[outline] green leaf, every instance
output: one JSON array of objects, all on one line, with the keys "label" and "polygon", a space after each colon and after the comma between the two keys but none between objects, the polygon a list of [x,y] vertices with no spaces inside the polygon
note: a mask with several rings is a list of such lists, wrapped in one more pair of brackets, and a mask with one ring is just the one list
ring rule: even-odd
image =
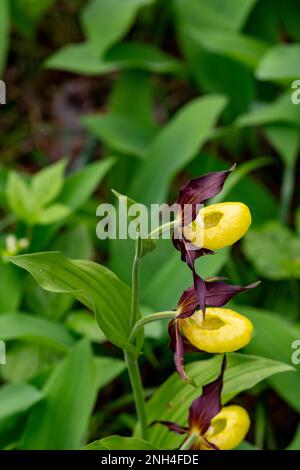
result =
[{"label": "green leaf", "polygon": [[278,44],[269,49],[262,58],[256,71],[256,77],[261,80],[272,80],[276,81],[281,80],[291,80],[299,78],[300,74],[300,67],[299,63],[300,51],[300,44]]},{"label": "green leaf", "polygon": [[86,75],[99,75],[111,72],[116,69],[116,64],[105,62],[96,55],[90,43],[80,43],[76,44],[70,44],[58,50],[47,59],[44,66],[49,69],[61,70]]},{"label": "green leaf", "polygon": [[70,352],[55,368],[43,389],[44,401],[34,408],[30,416],[21,441],[20,449],[43,450],[74,450],[79,448],[85,435],[95,399],[95,371],[91,349],[88,342],[84,340],[77,344]]},{"label": "green leaf", "polygon": [[152,445],[146,441],[138,438],[130,437],[124,437],[113,435],[91,443],[85,447],[85,450],[136,450],[158,450]]},{"label": "green leaf", "polygon": [[66,179],[63,189],[58,199],[60,203],[71,208],[72,210],[76,210],[88,201],[88,200],[100,184],[102,180],[116,161],[112,158],[108,158],[88,165],[80,170],[75,172]]},{"label": "green leaf", "polygon": [[[118,198],[119,204],[119,212],[123,212],[123,216],[127,217],[134,226],[136,230],[140,232],[140,251],[138,254],[141,258],[152,251],[156,248],[156,240],[148,237],[148,233],[144,233],[140,231],[139,221],[136,222],[136,218],[138,218],[140,214],[143,214],[144,206],[131,199],[126,196],[121,194],[114,190],[112,190],[113,194]],[[135,212],[134,216],[129,214],[129,209],[135,206],[136,214]]]},{"label": "green leaf", "polygon": [[32,195],[37,201],[39,206],[41,207],[45,206],[51,202],[57,197],[61,190],[63,186],[64,180],[64,172],[67,164],[66,160],[63,159],[50,166],[43,169],[34,175],[31,180],[31,189]]},{"label": "green leaf", "polygon": [[226,99],[222,96],[207,96],[194,100],[183,107],[171,121],[171,122],[162,129],[154,140],[149,151],[145,162],[137,173],[133,180],[129,193],[133,198],[146,204],[164,202],[169,184],[174,175],[192,159],[197,151],[209,138],[216,121],[226,105]]},{"label": "green leaf", "polygon": [[5,68],[8,50],[9,44],[9,35],[10,23],[9,4],[8,0],[2,0],[0,3],[0,77],[2,77]]},{"label": "green leaf", "polygon": [[300,124],[300,107],[292,104],[291,99],[291,93],[285,93],[271,103],[256,103],[250,111],[239,116],[235,123],[236,126],[241,127],[246,127],[266,125],[277,123],[287,123],[299,126]]},{"label": "green leaf", "polygon": [[[149,74],[143,71],[137,70],[129,70],[123,72],[117,80],[110,98],[110,102],[111,114],[119,116],[126,117],[138,124],[156,131],[158,127],[155,120],[153,89],[154,88]],[[132,106],[132,96],[134,95],[136,99],[135,106]]]},{"label": "green leaf", "polygon": [[22,278],[17,270],[12,266],[6,263],[0,263],[0,313],[3,313],[18,310],[21,300],[23,289],[23,285]]},{"label": "green leaf", "polygon": [[149,44],[134,42],[123,42],[116,45],[108,51],[105,57],[105,62],[113,64],[118,68],[131,69],[139,69],[151,71],[155,73],[177,73],[183,70],[180,62],[164,52]]},{"label": "green leaf", "polygon": [[107,146],[113,150],[118,152],[143,158],[147,152],[154,135],[153,130],[146,128],[138,122],[134,121],[127,117],[119,116],[115,114],[99,115],[88,115],[82,119],[84,125],[92,135],[101,140]]},{"label": "green leaf", "polygon": [[67,318],[65,323],[68,328],[75,333],[87,337],[91,341],[99,343],[102,343],[106,341],[105,335],[101,332],[94,316],[90,315],[89,312],[76,311],[69,314]]},{"label": "green leaf", "polygon": [[287,450],[300,450],[300,426],[299,424],[296,432],[294,436],[292,441],[286,449]]},{"label": "green leaf", "polygon": [[94,357],[95,371],[96,375],[95,382],[97,392],[108,384],[118,376],[126,369],[126,365],[124,361],[117,359],[109,357]]},{"label": "green leaf", "polygon": [[53,350],[46,349],[45,346],[38,346],[33,343],[20,343],[22,342],[13,343],[9,348],[6,355],[6,365],[1,370],[1,377],[5,382],[14,383],[19,383],[31,381],[39,374],[47,373],[53,362],[57,360],[58,358],[57,352],[53,352]]},{"label": "green leaf", "polygon": [[11,172],[9,175],[7,184],[6,193],[9,205],[12,211],[13,211],[17,218],[31,224],[34,222],[38,209],[38,203],[34,199],[32,194],[29,188],[23,178],[19,174],[15,172]]},{"label": "green leaf", "polygon": [[72,337],[65,327],[57,323],[41,318],[23,313],[8,313],[0,315],[0,324],[1,338],[3,341],[20,340],[27,341],[31,343],[43,345],[60,351],[64,351],[73,345],[74,341]]},{"label": "green leaf", "polygon": [[175,4],[178,17],[192,24],[200,30],[204,27],[215,28],[224,28],[224,29],[236,31],[242,28],[251,10],[254,6],[257,0],[246,0],[242,1],[238,0],[211,0],[208,2],[205,0],[176,0]]},{"label": "green leaf", "polygon": [[[179,378],[177,373],[172,374],[157,390],[147,403],[147,410],[148,422],[150,423],[156,420],[166,420],[175,422],[181,425],[187,425],[188,411],[192,401],[201,393],[199,388],[215,379],[219,373],[221,359],[219,355],[211,359],[193,362],[186,367],[188,374],[197,384],[197,388],[183,383]],[[225,372],[224,385],[222,396],[223,403],[225,403],[241,392],[251,388],[263,380],[277,373],[291,370],[291,367],[285,364],[260,357],[235,353],[227,355],[228,361],[228,365]],[[160,448],[177,448],[182,441],[182,436],[177,436],[169,431],[164,427],[160,425],[155,425],[150,428],[149,433],[149,441],[154,445]]]},{"label": "green leaf", "polygon": [[233,31],[216,29],[214,30],[210,28],[196,29],[192,27],[186,27],[186,34],[190,35],[193,40],[198,44],[199,44],[205,49],[214,53],[229,57],[242,63],[252,68],[256,67],[259,61],[267,49],[268,47],[265,43],[253,37],[244,35]]},{"label": "green leaf", "polygon": [[85,35],[95,51],[101,57],[108,48],[118,41],[127,33],[131,26],[139,9],[144,6],[151,4],[153,0],[122,0],[91,0],[88,5],[84,10],[82,16],[82,24]]},{"label": "green leaf", "polygon": [[36,218],[36,222],[41,225],[49,225],[54,223],[69,216],[71,212],[69,207],[66,206],[61,204],[54,204],[50,206],[41,210],[41,211]]},{"label": "green leaf", "polygon": [[2,386],[0,390],[0,421],[17,414],[22,413],[26,411],[41,400],[43,397],[42,393],[34,387],[25,383],[20,384],[11,384]]},{"label": "green leaf", "polygon": [[249,231],[245,237],[243,243],[243,249],[245,254],[255,267],[258,272],[267,279],[277,280],[293,278],[300,278],[300,265],[299,258],[300,242],[299,237],[294,236],[292,232],[287,227],[283,226],[276,222],[271,222],[258,229]]},{"label": "green leaf", "polygon": [[135,43],[124,43],[116,45],[106,54],[105,58],[101,59],[95,52],[90,43],[77,43],[68,45],[57,51],[45,61],[45,66],[50,69],[56,69],[86,75],[98,75],[105,74],[122,69],[132,69],[130,68],[145,70],[162,73],[179,72],[181,69],[181,64],[175,59],[151,45]]},{"label": "green leaf", "polygon": [[98,322],[101,329],[109,340],[121,348],[132,352],[136,350],[128,341],[130,334],[129,320],[131,299],[130,289],[124,284],[108,269],[98,264],[88,261],[78,261],[70,260],[60,253],[53,252],[35,254],[11,257],[10,261],[26,270],[30,272],[40,285],[45,289],[51,292],[69,293],[95,313]]},{"label": "green leaf", "polygon": [[299,147],[299,129],[295,127],[285,125],[275,124],[267,127],[264,132],[266,136],[273,147],[277,151],[283,162],[285,166],[294,167],[297,160]]},{"label": "green leaf", "polygon": [[[270,312],[248,306],[240,305],[235,308],[240,312],[245,315],[253,322],[255,329],[255,333],[251,342],[247,345],[246,350],[249,354],[254,353],[264,357],[280,361],[292,365],[292,355],[295,351],[292,346],[295,340],[299,340],[299,329],[285,319],[283,314],[280,316]],[[293,408],[299,412],[300,410],[300,399],[299,395],[300,379],[300,365],[295,364],[296,372],[286,372],[277,376],[270,378],[269,381],[271,385],[280,396]]]},{"label": "green leaf", "polygon": [[253,171],[272,163],[272,159],[267,157],[261,157],[263,158],[258,158],[247,161],[242,163],[238,165],[234,172],[232,172],[231,177],[226,181],[221,193],[216,196],[210,200],[210,203],[214,203],[221,202],[227,199],[231,191],[235,188],[238,183],[243,182],[244,178]]},{"label": "green leaf", "polygon": [[[191,287],[192,281],[190,273],[180,259],[180,254],[174,250],[171,240],[159,240],[157,244],[157,253],[153,253],[149,259],[145,259],[145,264],[143,264],[142,288],[141,294],[143,303],[151,308],[155,311],[168,310],[175,308],[184,289]],[[211,277],[218,275],[222,268],[226,263],[230,253],[229,249],[224,249],[219,251],[213,256],[208,256],[198,260],[197,264],[197,268],[203,278]],[[154,277],[153,274],[156,266],[161,266]]]}]

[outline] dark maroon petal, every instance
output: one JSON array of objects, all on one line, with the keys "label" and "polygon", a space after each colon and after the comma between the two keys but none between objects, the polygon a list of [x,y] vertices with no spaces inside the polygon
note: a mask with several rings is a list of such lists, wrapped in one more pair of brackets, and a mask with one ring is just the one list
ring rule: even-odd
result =
[{"label": "dark maroon petal", "polygon": [[187,263],[189,267],[193,270],[194,266],[195,260],[202,256],[215,253],[213,251],[205,248],[198,248],[190,242],[183,237],[176,238],[174,233],[172,241],[174,246],[181,254],[181,260]]},{"label": "dark maroon petal", "polygon": [[[256,287],[261,281],[245,286],[231,285],[219,280],[213,280],[207,281],[206,279],[205,284],[206,289],[205,302],[206,306],[217,307],[223,306],[236,295],[240,293]],[[185,290],[179,301],[178,306],[180,313],[176,318],[187,318],[193,315],[193,314],[200,306],[199,299],[196,291],[194,287]]]},{"label": "dark maroon petal", "polygon": [[226,357],[225,354],[222,361],[221,372],[219,376],[218,376],[216,380],[208,384],[203,387],[202,395],[193,401],[189,411],[189,429],[195,428],[198,429],[201,435],[205,434],[209,427],[212,419],[220,412],[221,408],[221,393],[223,385],[223,377],[226,365]]},{"label": "dark maroon petal", "polygon": [[169,344],[169,348],[174,354],[174,361],[176,369],[180,376],[182,380],[187,382],[191,382],[190,378],[187,375],[184,368],[184,354],[186,353],[195,352],[199,351],[195,346],[191,345],[187,339],[181,335],[179,322],[176,319],[169,322],[168,331],[170,340]]},{"label": "dark maroon petal", "polygon": [[242,292],[255,288],[259,283],[259,282],[254,283],[244,287],[236,285],[231,285],[221,281],[212,282],[210,281],[205,283],[206,287],[206,305],[214,307],[219,307],[223,306],[236,295]]},{"label": "dark maroon petal", "polygon": [[208,199],[215,196],[221,191],[228,176],[235,167],[233,167],[228,170],[219,172],[214,172],[189,181],[185,186],[180,189],[179,193],[178,202],[180,205],[183,212],[182,216],[183,226],[187,225],[195,219],[197,214],[196,210],[196,206],[202,203]]},{"label": "dark maroon petal", "polygon": [[167,427],[168,427],[168,429],[178,434],[183,434],[187,433],[188,429],[187,427],[183,427],[173,422],[165,421],[160,421],[158,420],[151,423],[151,426],[157,424],[161,424]]}]

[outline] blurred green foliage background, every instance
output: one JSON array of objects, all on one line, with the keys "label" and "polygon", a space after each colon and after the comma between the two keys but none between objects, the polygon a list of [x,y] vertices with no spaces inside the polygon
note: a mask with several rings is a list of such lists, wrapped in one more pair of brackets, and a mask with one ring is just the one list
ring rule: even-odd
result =
[{"label": "blurred green foliage background", "polygon": [[[104,242],[96,239],[96,209],[100,202],[115,202],[110,187],[145,204],[173,201],[181,184],[208,171],[225,169],[235,162],[239,165],[216,200],[241,201],[251,207],[253,226],[243,241],[232,249],[221,250],[216,256],[199,260],[198,269],[202,276],[226,275],[234,283],[245,285],[261,278],[261,286],[237,299],[236,308],[250,317],[255,326],[255,336],[244,352],[291,364],[294,341],[300,339],[300,248],[299,151],[300,105],[292,104],[292,81],[300,78],[300,6],[297,0],[45,0],[0,0],[0,73],[7,86],[7,105],[0,105],[0,211],[0,338],[7,343],[7,365],[0,365],[0,448],[78,448],[86,442],[111,434],[130,435],[135,424],[132,400],[121,354],[98,330],[94,318],[69,296],[46,293],[31,277],[3,259],[8,254],[58,250],[72,258],[96,260],[108,266],[129,285],[133,245],[127,240]],[[272,376],[238,398],[251,411],[252,427],[247,440],[258,447],[267,449],[300,448],[300,433],[297,429],[300,411],[300,366],[296,364],[297,371]],[[144,313],[174,308],[182,291],[190,285],[190,274],[168,241],[162,241],[142,267],[142,300]],[[166,326],[154,324],[146,330],[147,341],[142,371],[148,397],[173,370],[172,359],[166,346]],[[97,371],[96,387],[91,378],[92,365]],[[46,393],[48,408],[43,408],[42,393]]]}]

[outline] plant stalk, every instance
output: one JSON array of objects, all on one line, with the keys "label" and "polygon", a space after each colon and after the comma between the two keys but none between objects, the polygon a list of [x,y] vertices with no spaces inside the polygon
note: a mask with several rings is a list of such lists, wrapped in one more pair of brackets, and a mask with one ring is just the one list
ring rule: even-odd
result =
[{"label": "plant stalk", "polygon": [[198,438],[199,436],[196,434],[194,433],[190,435],[189,436],[183,443],[180,448],[180,450],[190,450],[193,444]]},{"label": "plant stalk", "polygon": [[145,405],[144,396],[144,392],[140,374],[137,357],[128,353],[125,353],[125,358],[128,370],[130,380],[133,393],[135,405],[138,421],[140,425],[141,435],[142,439],[147,440],[147,421]]},{"label": "plant stalk", "polygon": [[[125,358],[127,366],[132,389],[135,403],[136,412],[140,427],[142,439],[147,439],[147,421],[144,396],[144,391],[138,364],[138,359],[136,354],[125,352]],[[132,295],[131,304],[130,321],[131,331],[132,331],[138,319],[139,313],[139,272],[142,246],[142,242],[141,238],[137,238],[135,246],[135,254],[132,269]]]},{"label": "plant stalk", "polygon": [[136,336],[140,329],[144,327],[145,325],[156,321],[175,318],[178,313],[177,311],[163,311],[165,312],[160,312],[148,315],[142,318],[138,321],[137,321],[132,330],[131,335],[129,339],[130,342],[133,342]]}]

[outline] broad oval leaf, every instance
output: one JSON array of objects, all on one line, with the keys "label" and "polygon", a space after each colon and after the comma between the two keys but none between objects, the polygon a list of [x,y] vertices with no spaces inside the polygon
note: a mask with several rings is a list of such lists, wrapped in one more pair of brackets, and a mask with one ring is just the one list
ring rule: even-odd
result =
[{"label": "broad oval leaf", "polygon": [[79,301],[95,313],[99,326],[109,340],[117,346],[130,352],[136,352],[135,348],[129,341],[130,331],[129,320],[130,316],[131,294],[130,288],[123,283],[108,269],[100,265],[90,261],[86,261],[70,260],[61,253],[57,252],[47,252],[41,253],[11,257],[8,260],[31,273],[36,280],[43,288],[51,292],[68,293],[72,295]]},{"label": "broad oval leaf", "polygon": [[43,394],[39,390],[32,386],[28,384],[24,383],[14,384],[4,385],[0,390],[0,419],[1,421],[7,418],[26,411],[38,402],[43,398]]}]

